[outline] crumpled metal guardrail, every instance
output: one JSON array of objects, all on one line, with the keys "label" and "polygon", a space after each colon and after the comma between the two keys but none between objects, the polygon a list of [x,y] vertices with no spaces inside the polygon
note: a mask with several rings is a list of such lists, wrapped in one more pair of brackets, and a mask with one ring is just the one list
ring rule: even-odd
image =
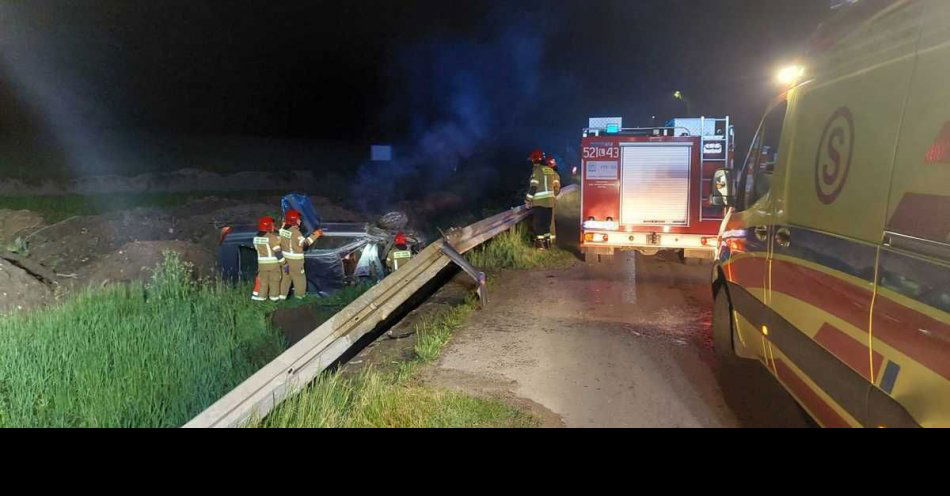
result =
[{"label": "crumpled metal guardrail", "polygon": [[[446,234],[444,239],[433,242],[397,271],[391,274],[288,349],[183,426],[189,428],[228,427],[241,427],[253,419],[262,419],[282,401],[310,382],[361,338],[374,329],[452,261],[441,248],[447,240],[454,250],[462,254],[505,231],[527,217],[529,210],[520,206]],[[569,186],[561,189],[561,194],[573,192],[577,186]]]}]

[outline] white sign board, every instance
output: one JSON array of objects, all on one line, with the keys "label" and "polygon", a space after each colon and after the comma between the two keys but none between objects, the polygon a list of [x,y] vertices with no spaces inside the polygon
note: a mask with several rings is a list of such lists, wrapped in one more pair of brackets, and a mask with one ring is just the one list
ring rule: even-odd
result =
[{"label": "white sign board", "polygon": [[587,180],[618,180],[618,161],[586,161],[586,172],[585,176]]}]

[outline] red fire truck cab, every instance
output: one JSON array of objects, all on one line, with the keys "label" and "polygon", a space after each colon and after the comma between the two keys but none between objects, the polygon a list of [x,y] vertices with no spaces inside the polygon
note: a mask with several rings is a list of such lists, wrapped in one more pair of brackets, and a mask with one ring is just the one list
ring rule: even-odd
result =
[{"label": "red fire truck cab", "polygon": [[602,262],[611,258],[616,250],[637,250],[646,255],[654,255],[660,250],[678,250],[683,260],[713,259],[724,209],[710,204],[713,176],[717,169],[732,168],[734,149],[734,134],[729,118],[700,118],[673,118],[665,127],[645,128],[622,128],[614,124],[601,128],[584,128],[582,140],[582,183],[580,245],[588,262]]}]

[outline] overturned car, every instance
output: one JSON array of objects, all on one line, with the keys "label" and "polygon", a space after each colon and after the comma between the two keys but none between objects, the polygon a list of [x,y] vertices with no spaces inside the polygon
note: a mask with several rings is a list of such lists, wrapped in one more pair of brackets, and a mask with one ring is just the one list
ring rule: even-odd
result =
[{"label": "overturned car", "polygon": [[[305,253],[304,264],[307,280],[307,292],[322,295],[331,293],[345,286],[363,282],[376,283],[387,275],[383,262],[390,251],[394,249],[394,239],[397,234],[391,222],[381,222],[389,230],[367,223],[323,223],[306,195],[292,194],[284,197],[281,202],[282,214],[291,208],[301,213],[301,230],[305,235],[322,228],[323,234]],[[224,280],[234,283],[241,281],[253,281],[257,270],[257,257],[252,242],[257,233],[256,224],[249,222],[222,226],[219,247],[219,267]],[[410,237],[410,248],[414,253],[421,241],[416,237]],[[388,214],[382,219],[391,220],[392,215]]]}]

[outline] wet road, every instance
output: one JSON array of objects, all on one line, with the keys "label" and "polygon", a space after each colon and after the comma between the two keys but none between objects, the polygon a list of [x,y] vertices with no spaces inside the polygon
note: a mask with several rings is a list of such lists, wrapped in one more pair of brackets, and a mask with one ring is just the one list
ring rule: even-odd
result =
[{"label": "wet road", "polygon": [[557,416],[568,427],[685,427],[806,426],[797,408],[765,371],[755,363],[733,384],[723,384],[716,375],[717,366],[711,347],[711,298],[709,294],[708,266],[687,266],[671,258],[624,253],[611,264],[589,265],[580,262],[568,270],[501,273],[491,292],[491,307],[475,314],[470,323],[456,335],[432,374],[432,382],[480,393],[498,393],[524,399]]},{"label": "wet road", "polygon": [[[793,401],[763,367],[753,361],[730,378],[720,377],[711,341],[710,265],[689,266],[666,254],[649,257],[626,251],[617,255],[612,263],[589,265],[579,261],[572,268],[548,271],[512,271],[498,275],[490,292],[490,307],[475,314],[467,325],[458,332],[429,377],[431,382],[476,393],[501,395],[531,408],[550,426],[593,427],[809,427]],[[558,235],[561,242],[578,239],[577,197],[558,203]]]}]

